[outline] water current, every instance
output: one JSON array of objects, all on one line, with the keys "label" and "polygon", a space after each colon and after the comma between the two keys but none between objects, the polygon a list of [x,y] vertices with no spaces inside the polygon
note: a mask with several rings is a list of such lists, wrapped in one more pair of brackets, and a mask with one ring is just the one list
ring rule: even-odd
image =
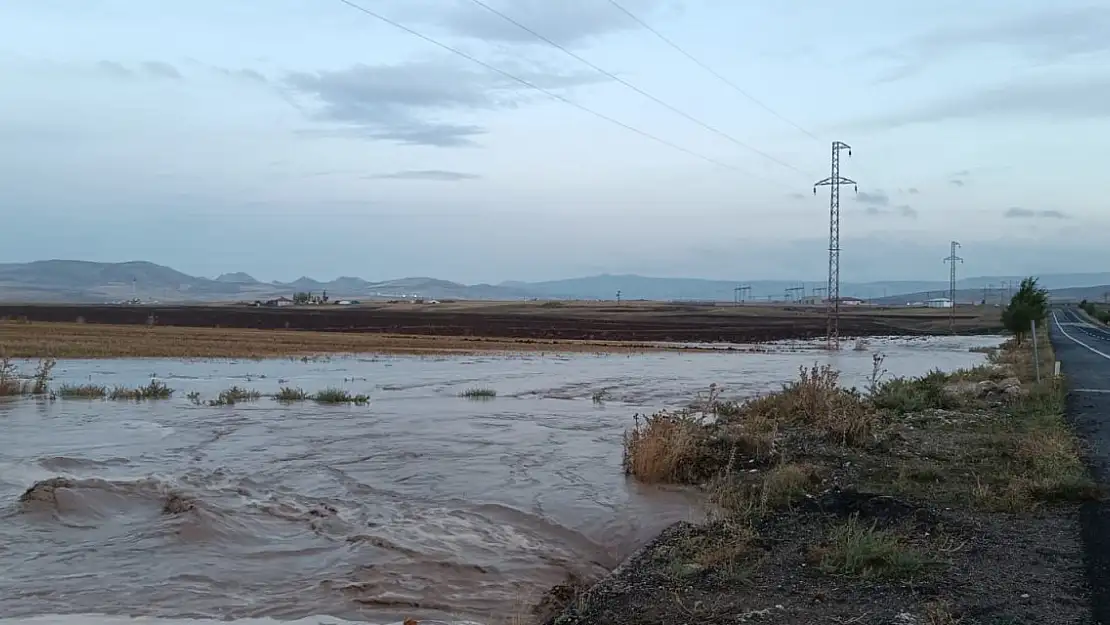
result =
[{"label": "water current", "polygon": [[[872,352],[885,353],[884,367],[895,376],[975,365],[983,358],[968,348],[997,344],[996,338],[874,339],[868,351],[826,352],[800,342],[761,353],[666,352],[634,355],[543,355],[440,357],[342,357],[320,360],[70,360],[57,363],[53,382],[138,386],[156,377],[176,390],[171,400],[140,402],[17,399],[0,401],[0,623],[167,625],[181,619],[237,620],[240,625],[300,619],[305,623],[355,621],[395,624],[408,617],[448,623],[493,623],[520,610],[570,573],[596,578],[673,521],[699,518],[699,498],[688,490],[641,487],[626,480],[620,471],[621,439],[634,414],[686,404],[716,381],[730,398],[773,390],[796,375],[799,366],[832,361],[846,385],[862,385],[871,371]],[[282,404],[269,399],[231,406],[194,405],[184,396],[192,390],[209,399],[233,384],[271,394],[286,385],[313,391],[335,385],[372,396],[369,406]],[[51,498],[20,503],[19,498],[33,483],[65,477]],[[499,395],[491,401],[462,400],[460,392],[471,387],[492,387]],[[605,402],[594,402],[594,393],[605,390]]]}]

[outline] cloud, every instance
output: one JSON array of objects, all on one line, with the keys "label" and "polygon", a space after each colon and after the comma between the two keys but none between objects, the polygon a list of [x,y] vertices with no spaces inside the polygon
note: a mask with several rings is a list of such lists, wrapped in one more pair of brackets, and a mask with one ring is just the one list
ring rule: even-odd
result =
[{"label": "cloud", "polygon": [[957,119],[968,119],[990,117],[1012,117],[1075,120],[1110,118],[1110,72],[1099,75],[1075,76],[1037,81],[1013,82],[978,92],[935,101],[920,107],[862,120],[849,125],[858,129],[887,128]]},{"label": "cloud", "polygon": [[[316,101],[317,109],[312,115],[316,120],[330,124],[330,128],[308,131],[312,134],[392,141],[404,144],[446,147],[475,145],[473,138],[486,132],[484,126],[434,119],[445,114],[500,110],[517,107],[533,98],[533,90],[513,80],[489,71],[472,71],[455,63],[421,61],[379,66],[356,65],[346,69],[289,73],[284,82],[292,91]],[[523,71],[506,70],[534,85],[550,91],[599,82],[596,76],[547,72],[534,68]]]},{"label": "cloud", "polygon": [[413,180],[436,181],[456,181],[478,179],[482,177],[478,175],[470,173],[442,170],[407,170],[395,172],[368,176],[366,178],[377,179]]},{"label": "cloud", "polygon": [[966,184],[966,182],[960,179],[954,178],[949,180],[949,184],[953,186],[960,187],[964,187]]},{"label": "cloud", "polygon": [[888,195],[885,191],[879,189],[872,192],[863,191],[856,194],[855,198],[858,202],[879,207],[884,207],[890,205],[890,199]]},{"label": "cloud", "polygon": [[113,76],[121,78],[130,78],[134,76],[133,72],[119,63],[111,61],[100,61],[97,65],[97,67],[100,71]]},{"label": "cloud", "polygon": [[[482,0],[487,4],[551,40],[568,47],[584,44],[609,34],[641,28],[634,20],[608,2],[593,0]],[[472,2],[445,2],[441,0],[425,0],[414,3],[407,9],[410,17],[445,29],[452,34],[465,37],[508,44],[528,44],[547,45],[533,35]],[[646,20],[654,13],[668,4],[667,0],[625,0],[622,4],[639,17]]]},{"label": "cloud", "polygon": [[183,79],[181,73],[173,66],[164,62],[152,61],[148,61],[141,64],[143,71],[150,76],[160,78],[165,78],[177,80]]},{"label": "cloud", "polygon": [[907,204],[902,204],[889,208],[885,208],[878,206],[872,205],[865,207],[865,213],[874,216],[895,216],[912,219],[918,217],[918,212],[911,206]]},{"label": "cloud", "polygon": [[909,194],[913,195],[917,195],[921,192],[915,187],[910,187],[905,191]]},{"label": "cloud", "polygon": [[1036,210],[1019,207],[1011,207],[1004,212],[1004,217],[1017,219],[1030,218],[1063,219],[1068,219],[1067,215],[1061,211],[1049,209],[1045,210]]},{"label": "cloud", "polygon": [[808,199],[807,195],[803,193],[799,193],[795,192],[796,193],[790,193],[786,196],[795,200],[801,200]]},{"label": "cloud", "polygon": [[1110,52],[1110,6],[1090,6],[1085,7],[1060,7],[1023,15],[1009,16],[995,22],[964,25],[937,29],[899,45],[874,48],[865,54],[865,58],[895,61],[895,67],[883,70],[876,82],[892,82],[917,74],[933,63],[970,53],[968,49],[990,47],[1007,49],[1040,64],[1056,63],[1080,56]]}]

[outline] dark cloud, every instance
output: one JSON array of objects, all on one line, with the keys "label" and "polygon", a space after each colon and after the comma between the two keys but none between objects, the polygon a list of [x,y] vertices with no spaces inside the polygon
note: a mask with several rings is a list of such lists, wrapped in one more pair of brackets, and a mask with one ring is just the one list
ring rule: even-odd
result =
[{"label": "dark cloud", "polygon": [[920,193],[918,189],[914,187],[911,187],[907,189],[907,193],[911,194],[912,195],[917,195]]},{"label": "dark cloud", "polygon": [[1019,207],[1012,207],[1005,211],[1004,216],[1007,218],[1014,218],[1018,219],[1029,218],[1062,219],[1067,219],[1067,215],[1061,211],[1049,209],[1045,210],[1036,210]]},{"label": "dark cloud", "polygon": [[1077,76],[1037,81],[1023,80],[977,92],[936,101],[917,108],[863,120],[849,126],[859,129],[890,128],[920,123],[932,123],[946,120],[991,117],[1019,117],[1045,119],[1100,119],[1110,117],[1110,73],[1083,77]]},{"label": "dark cloud", "polygon": [[885,191],[880,189],[870,192],[864,191],[858,192],[855,196],[856,201],[866,204],[878,207],[887,207],[890,203],[890,199],[888,195]]},{"label": "dark cloud", "polygon": [[[474,145],[473,138],[484,133],[486,128],[475,124],[444,121],[435,118],[445,114],[496,110],[516,107],[542,95],[507,77],[488,71],[472,71],[457,64],[436,62],[412,62],[403,64],[377,66],[357,65],[344,70],[290,73],[284,81],[290,90],[315,101],[317,110],[312,115],[316,120],[333,124],[331,128],[309,131],[313,134],[391,141],[405,144],[447,147]],[[597,76],[543,72],[533,69],[523,71],[506,70],[543,89],[554,90],[597,82]]]},{"label": "dark cloud", "polygon": [[801,200],[808,199],[809,196],[803,193],[790,193],[787,197],[797,200]]},{"label": "dark cloud", "polygon": [[949,179],[949,184],[953,186],[959,187],[963,187],[967,184],[965,181],[957,178]]},{"label": "dark cloud", "polygon": [[432,181],[456,181],[478,179],[482,177],[478,175],[470,173],[444,170],[408,170],[368,176],[366,178],[377,179],[413,180]]},{"label": "dark cloud", "polygon": [[143,72],[152,77],[173,79],[178,80],[182,78],[181,73],[173,66],[164,62],[154,61],[148,61],[141,65]]},{"label": "dark cloud", "polygon": [[[641,28],[636,22],[609,2],[592,0],[483,0],[486,4],[563,46],[581,45],[611,33]],[[426,0],[412,4],[406,9],[410,17],[445,29],[455,35],[510,44],[546,44],[524,30],[471,2],[463,1]],[[668,0],[625,0],[621,4],[646,21],[668,4]]]},{"label": "dark cloud", "polygon": [[899,45],[876,48],[866,53],[865,57],[895,62],[893,66],[882,71],[876,82],[892,82],[918,73],[933,63],[964,54],[975,54],[968,49],[992,47],[1013,51],[1038,64],[1058,63],[1074,57],[1102,53],[1110,51],[1110,6],[1102,4],[1097,6],[1079,7],[1059,7],[1021,15],[1008,15],[991,23],[970,24],[938,29]]}]

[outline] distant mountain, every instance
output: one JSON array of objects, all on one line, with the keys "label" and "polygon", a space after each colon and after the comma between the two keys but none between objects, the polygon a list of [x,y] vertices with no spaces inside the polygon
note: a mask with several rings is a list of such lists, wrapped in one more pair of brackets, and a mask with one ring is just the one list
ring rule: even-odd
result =
[{"label": "distant mountain", "polygon": [[[620,290],[622,299],[732,301],[739,285],[751,287],[743,294],[751,300],[782,300],[796,298],[802,292],[811,297],[825,280],[801,282],[777,280],[730,281],[689,278],[658,278],[635,275],[602,275],[532,283],[517,281],[489,284],[468,285],[429,277],[409,277],[375,282],[347,275],[326,282],[305,276],[293,281],[264,283],[243,272],[230,272],[213,279],[192,276],[161,265],[143,261],[112,263],[66,260],[47,260],[27,263],[0,264],[0,299],[11,301],[68,302],[120,301],[138,297],[145,301],[174,302],[254,301],[306,290],[318,294],[326,291],[331,299],[350,298],[363,300],[413,298],[496,300],[559,299],[612,300]],[[949,284],[945,281],[889,281],[864,283],[841,283],[841,294],[883,303],[898,304],[947,295]],[[1110,289],[1110,281],[1110,273],[1041,275],[1040,284],[1059,298],[1101,300]],[[1001,296],[1003,283],[1017,284],[1022,276],[979,276],[958,280],[957,301],[980,301],[985,296],[992,300]]]},{"label": "distant mountain", "polygon": [[238,284],[258,284],[259,282],[249,274],[242,272],[235,272],[222,274],[215,279],[215,281],[220,282]]}]

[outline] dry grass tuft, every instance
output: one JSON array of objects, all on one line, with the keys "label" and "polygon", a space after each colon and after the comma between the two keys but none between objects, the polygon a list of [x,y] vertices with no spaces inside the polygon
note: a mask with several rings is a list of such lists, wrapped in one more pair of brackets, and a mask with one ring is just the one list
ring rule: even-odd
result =
[{"label": "dry grass tuft", "polygon": [[841,444],[852,445],[863,445],[871,440],[877,414],[857,391],[841,388],[839,381],[839,372],[828,365],[814,366],[810,368],[800,367],[798,379],[784,386],[782,391],[748,401],[741,409],[743,415],[759,415],[766,419],[795,424],[819,429]]},{"label": "dry grass tuft", "polygon": [[635,415],[635,426],[624,436],[624,453],[622,463],[625,473],[647,483],[683,483],[696,480],[697,464],[702,448],[710,434],[701,418],[688,411],[674,412],[663,411],[646,417]]}]

